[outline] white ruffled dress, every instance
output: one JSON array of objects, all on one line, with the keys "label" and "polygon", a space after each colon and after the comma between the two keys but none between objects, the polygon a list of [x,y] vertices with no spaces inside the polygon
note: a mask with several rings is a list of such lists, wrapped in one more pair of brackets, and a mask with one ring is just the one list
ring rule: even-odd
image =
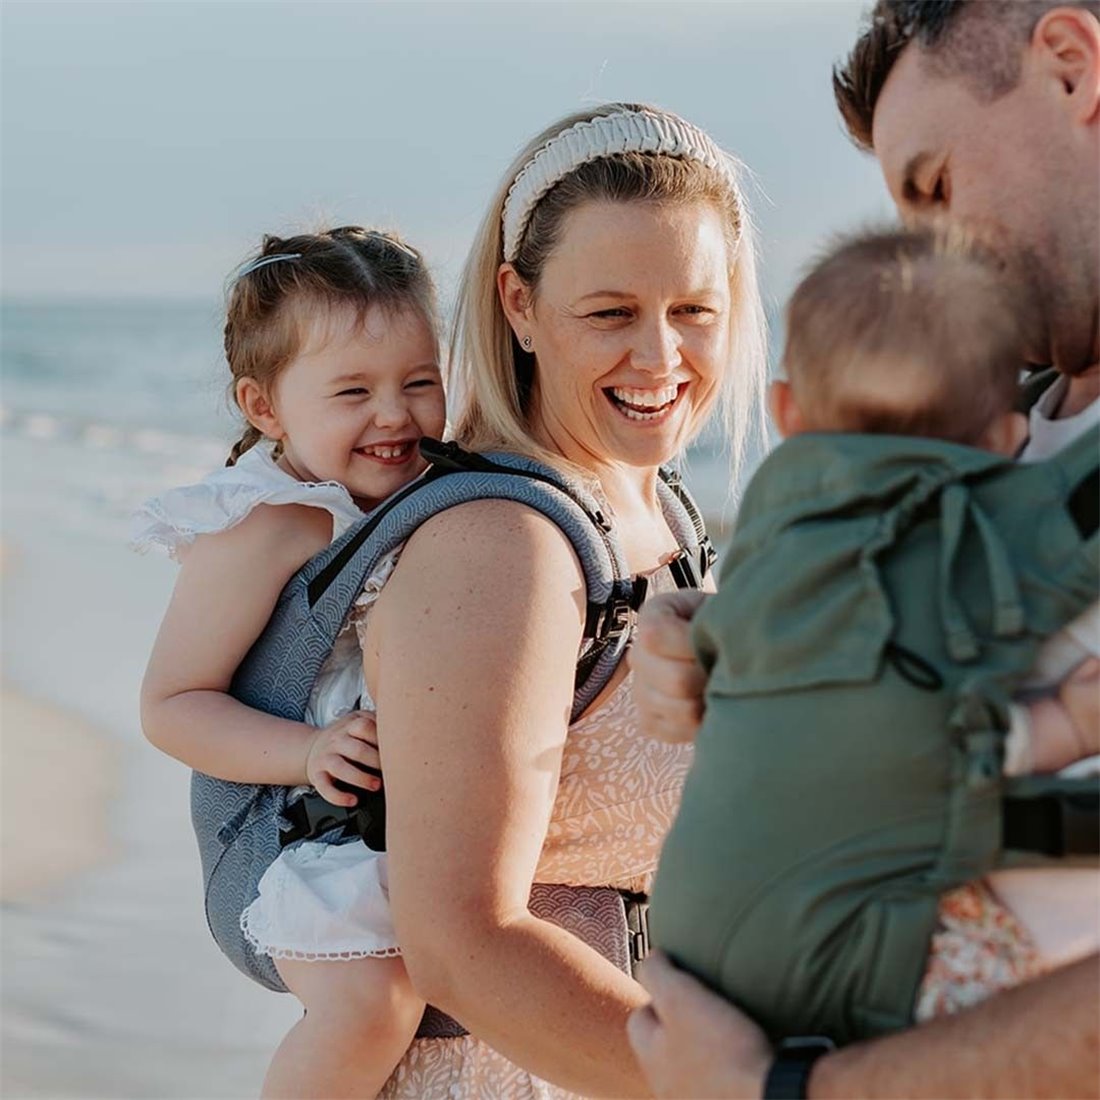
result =
[{"label": "white ruffled dress", "polygon": [[[357,839],[339,843],[306,841],[285,849],[260,880],[258,896],[241,916],[241,927],[256,952],[278,959],[329,960],[400,955],[390,913],[385,853],[375,853]],[[234,466],[218,470],[196,484],[177,488],[146,502],[134,517],[130,544],[140,552],[159,547],[178,560],[197,536],[227,530],[243,520],[255,506],[294,503],[323,508],[333,516],[333,540],[364,517],[344,486],[334,482],[301,483],[279,467],[264,444],[247,451]],[[305,717],[307,723],[321,728],[355,709],[375,710],[363,680],[361,651],[352,621],[340,634],[313,687]],[[395,566],[399,549],[384,558],[366,582],[352,616],[359,619],[373,603]],[[290,798],[311,789],[300,786]]]}]

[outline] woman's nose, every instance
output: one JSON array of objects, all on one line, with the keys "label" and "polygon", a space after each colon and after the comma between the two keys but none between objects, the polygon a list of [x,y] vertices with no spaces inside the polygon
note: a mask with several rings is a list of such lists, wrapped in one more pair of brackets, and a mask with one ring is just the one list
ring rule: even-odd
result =
[{"label": "woman's nose", "polygon": [[632,356],[632,364],[640,369],[655,373],[667,372],[680,364],[681,360],[680,348],[681,338],[675,327],[666,318],[662,317],[638,328]]}]

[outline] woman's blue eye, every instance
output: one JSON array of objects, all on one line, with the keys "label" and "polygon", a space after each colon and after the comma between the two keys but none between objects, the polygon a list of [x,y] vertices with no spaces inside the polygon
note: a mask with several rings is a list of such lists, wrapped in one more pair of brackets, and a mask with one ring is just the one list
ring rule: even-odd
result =
[{"label": "woman's blue eye", "polygon": [[407,388],[413,388],[434,387],[440,384],[437,379],[427,378],[415,380],[407,383]]},{"label": "woman's blue eye", "polygon": [[592,317],[614,319],[629,316],[628,312],[625,308],[619,307],[614,307],[608,309],[596,311],[589,315]]}]

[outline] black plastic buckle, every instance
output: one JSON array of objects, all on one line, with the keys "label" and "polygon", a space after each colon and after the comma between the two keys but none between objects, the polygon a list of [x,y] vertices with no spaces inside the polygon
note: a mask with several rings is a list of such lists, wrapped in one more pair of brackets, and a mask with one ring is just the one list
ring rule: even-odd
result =
[{"label": "black plastic buckle", "polygon": [[649,912],[649,899],[635,895],[624,894],[623,898],[626,912],[631,970],[634,971],[639,963],[649,956],[650,951]]},{"label": "black plastic buckle", "polygon": [[704,534],[699,544],[700,558],[702,573],[704,577],[714,566],[717,562],[718,556],[709,535]]},{"label": "black plastic buckle", "polygon": [[635,615],[644,600],[648,587],[648,578],[635,576],[631,582],[615,582],[610,598],[603,604],[588,603],[583,637],[599,641],[621,637],[632,629]]},{"label": "black plastic buckle", "polygon": [[1056,857],[1100,854],[1100,832],[1097,827],[1100,816],[1100,789],[1074,794],[1067,792],[1032,798],[1005,798],[1004,806],[1002,844],[1007,849],[1036,852]]},{"label": "black plastic buckle", "polygon": [[584,636],[597,641],[620,637],[630,629],[633,613],[629,602],[613,598],[605,604],[589,604],[584,632]]},{"label": "black plastic buckle", "polygon": [[687,550],[681,549],[675,556],[668,561],[667,566],[669,573],[678,589],[698,589],[701,584],[701,579],[697,574],[695,566]]},{"label": "black plastic buckle", "polygon": [[287,807],[285,814],[292,826],[279,832],[280,847],[284,847],[299,840],[312,840],[338,827],[343,827],[348,835],[357,832],[354,817],[357,809],[331,805],[316,790],[305,794]]}]

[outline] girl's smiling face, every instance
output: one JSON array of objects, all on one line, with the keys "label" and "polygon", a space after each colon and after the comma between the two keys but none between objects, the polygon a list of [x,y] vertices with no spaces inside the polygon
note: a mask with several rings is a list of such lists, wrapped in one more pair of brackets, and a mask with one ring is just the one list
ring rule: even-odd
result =
[{"label": "girl's smiling face", "polygon": [[529,337],[536,361],[533,421],[536,432],[567,458],[590,468],[611,462],[640,467],[658,466],[678,454],[697,431],[712,408],[725,373],[731,368],[730,283],[731,260],[720,214],[709,203],[588,202],[570,212],[533,296],[509,264],[502,266],[499,281],[504,308],[520,340]]},{"label": "girl's smiling face", "polygon": [[335,481],[345,486],[360,507],[367,511],[419,474],[427,466],[416,447],[422,436],[441,437],[445,424],[445,405],[435,332],[414,308],[395,312],[373,305],[361,316],[348,307],[317,311],[306,323],[298,353],[278,374],[269,394],[262,394],[251,378],[238,382],[238,398],[249,419],[268,437],[283,442],[281,466],[302,481]]}]

